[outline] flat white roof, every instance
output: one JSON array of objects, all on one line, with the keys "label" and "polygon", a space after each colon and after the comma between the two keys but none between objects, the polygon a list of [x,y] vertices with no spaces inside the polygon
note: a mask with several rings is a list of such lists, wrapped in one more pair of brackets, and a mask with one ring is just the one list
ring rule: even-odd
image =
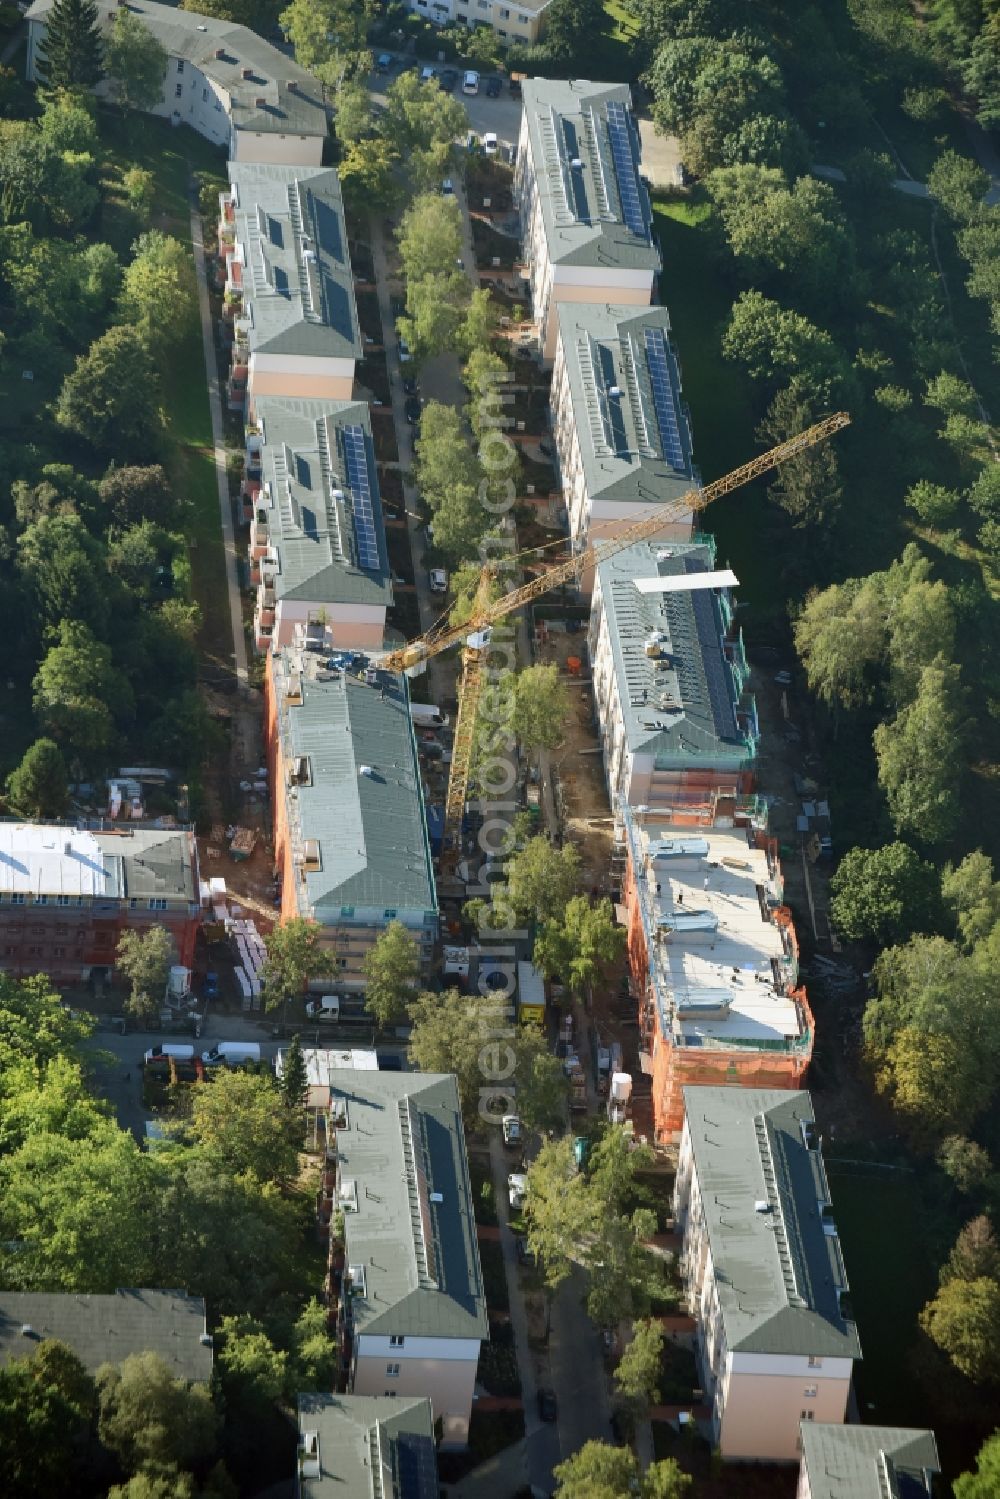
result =
[{"label": "flat white roof", "polygon": [[13,893],[80,896],[118,895],[118,861],[107,859],[94,833],[66,827],[25,823],[0,823],[0,894]]},{"label": "flat white roof", "polygon": [[[378,1071],[378,1059],[376,1050],[361,1048],[307,1048],[302,1048],[302,1055],[306,1065],[307,1083],[310,1088],[330,1088],[335,1074],[345,1070]],[[286,1052],[279,1052],[278,1076],[283,1076]]]},{"label": "flat white roof", "polygon": [[[636,827],[644,856],[645,896],[657,939],[649,955],[660,993],[669,993],[674,1007],[672,1030],[682,1045],[773,1042],[799,1037],[803,1023],[796,1001],[782,992],[786,981],[781,967],[785,954],[781,930],[767,915],[769,903],[778,904],[779,894],[770,875],[765,850],[751,847],[743,830],[701,829],[697,838],[676,837],[669,850],[659,828]],[[650,858],[650,845],[661,856]]]}]

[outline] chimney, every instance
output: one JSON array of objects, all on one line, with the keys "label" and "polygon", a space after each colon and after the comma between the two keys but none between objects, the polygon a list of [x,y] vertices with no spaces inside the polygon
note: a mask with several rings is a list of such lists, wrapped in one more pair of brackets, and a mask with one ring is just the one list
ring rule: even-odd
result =
[{"label": "chimney", "polygon": [[267,101],[265,96],[260,95],[255,98],[255,108],[262,109],[267,106]]},{"label": "chimney", "polygon": [[287,89],[292,92],[297,92],[299,87],[297,80],[293,79],[289,79],[287,82]]},{"label": "chimney", "polygon": [[218,47],[215,52],[215,56],[216,60],[225,60],[227,55],[224,47]]}]

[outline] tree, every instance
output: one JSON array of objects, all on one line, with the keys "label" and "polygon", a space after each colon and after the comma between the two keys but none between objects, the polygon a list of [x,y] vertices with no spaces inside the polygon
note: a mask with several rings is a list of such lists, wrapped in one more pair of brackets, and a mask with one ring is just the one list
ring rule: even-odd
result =
[{"label": "tree", "polygon": [[117,11],[106,50],[106,71],[115,84],[118,99],[124,109],[151,110],[161,102],[168,58],[165,48],[136,14],[124,7]]},{"label": "tree", "polygon": [[174,941],[167,927],[154,925],[144,930],[126,930],[120,935],[116,956],[116,966],[131,983],[131,993],[125,1004],[126,1011],[143,1019],[149,1019],[156,1015],[163,1003],[170,967],[175,955]]},{"label": "tree", "polygon": [[954,917],[959,935],[967,950],[973,949],[977,943],[988,937],[1000,919],[1000,886],[994,881],[992,860],[979,849],[965,857],[957,866],[947,862],[941,876],[941,890],[944,903]]},{"label": "tree", "polygon": [[507,884],[506,897],[519,918],[542,922],[557,919],[578,889],[581,877],[579,852],[571,843],[557,849],[544,834],[532,838],[508,861],[506,869]]},{"label": "tree", "polygon": [[18,766],[7,779],[8,798],[15,809],[29,818],[44,820],[60,817],[66,809],[68,798],[68,778],[63,755],[53,740],[41,737],[29,747]]},{"label": "tree", "polygon": [[844,856],[831,882],[831,918],[838,931],[850,941],[872,941],[881,946],[904,941],[915,931],[934,930],[940,915],[938,877],[934,866],[922,860],[906,843],[894,842],[875,849],[853,848]]},{"label": "tree", "polygon": [[83,1044],[93,1031],[94,1019],[68,1009],[45,975],[38,974],[21,980],[0,974],[0,1095],[3,1090],[3,1075],[18,1061],[29,1062],[32,1072],[38,1073],[57,1057],[68,1062],[81,1062],[84,1054]]},{"label": "tree", "polygon": [[382,137],[407,164],[408,178],[418,191],[428,191],[447,174],[454,150],[454,141],[466,133],[468,122],[464,107],[459,100],[446,95],[435,85],[422,84],[416,71],[408,71],[401,74],[389,87],[386,94],[386,107],[380,123]]},{"label": "tree", "polygon": [[557,1484],[556,1499],[626,1499],[637,1492],[641,1479],[639,1464],[631,1450],[593,1440],[588,1442],[578,1451],[553,1469]]},{"label": "tree", "polygon": [[964,1131],[987,1104],[989,1095],[985,1080],[978,1079],[979,1086],[973,1091],[969,1087],[968,1067],[963,1065],[960,1043],[954,1036],[924,1031],[912,1026],[904,1026],[887,1049],[886,1064],[876,1077],[880,1090],[891,1093],[893,1104],[917,1136],[934,1138],[949,1130]]},{"label": "tree", "polygon": [[476,465],[462,430],[460,414],[456,408],[429,400],[422,410],[420,436],[416,444],[418,481],[421,491],[432,504],[459,482],[474,488],[479,477]]},{"label": "tree", "polygon": [[[155,448],[161,427],[156,374],[149,354],[139,334],[129,327],[113,327],[96,340],[77,361],[74,370],[65,378],[56,408],[56,418],[60,425],[100,451],[116,453],[127,460],[149,456],[151,446]],[[120,10],[118,18],[132,14],[127,10]]]},{"label": "tree", "polygon": [[[364,49],[365,39],[364,24],[369,11],[366,5],[351,5],[348,0],[293,0],[280,14],[280,24],[292,44],[297,61],[322,81],[328,88],[339,91],[345,80],[367,72],[371,59]],[[254,25],[241,14],[236,17],[242,24]]]},{"label": "tree", "polygon": [[219,1330],[221,1344],[217,1356],[219,1371],[227,1397],[264,1405],[280,1399],[285,1389],[288,1371],[288,1351],[276,1348],[262,1323],[257,1318],[242,1314],[222,1318]]},{"label": "tree", "polygon": [[330,1311],[313,1296],[306,1304],[297,1318],[292,1329],[292,1345],[289,1363],[289,1382],[285,1392],[290,1399],[303,1389],[331,1389],[336,1379],[336,1343],[330,1332]]},{"label": "tree", "polygon": [[513,711],[510,727],[524,748],[554,750],[562,741],[566,726],[572,711],[572,706],[566,684],[561,680],[558,665],[536,663],[516,673],[513,686]]},{"label": "tree", "polygon": [[196,1089],[193,1096],[191,1130],[208,1155],[223,1171],[234,1176],[251,1174],[260,1182],[286,1182],[294,1178],[297,1170],[301,1122],[294,1114],[290,1117],[285,1098],[273,1077],[236,1069],[220,1068],[209,1086]]},{"label": "tree", "polygon": [[979,1215],[964,1225],[941,1271],[941,1283],[946,1284],[952,1281],[967,1283],[982,1278],[1000,1281],[1000,1248],[990,1220],[984,1215]]},{"label": "tree", "polygon": [[970,1281],[949,1280],[920,1313],[920,1325],[936,1345],[947,1355],[958,1370],[976,1384],[1000,1382],[1000,1283],[991,1278],[981,1277]]},{"label": "tree", "polygon": [[408,285],[440,274],[444,268],[452,269],[462,250],[461,215],[454,197],[437,193],[424,194],[415,198],[403,216],[397,234],[400,257]]},{"label": "tree", "polygon": [[365,977],[365,1003],[379,1027],[385,1029],[400,1015],[408,998],[412,996],[420,975],[420,954],[418,945],[411,933],[397,920],[393,920],[379,937],[364,959],[363,970]]},{"label": "tree", "polygon": [[[797,527],[828,524],[838,515],[842,494],[836,451],[830,443],[821,443],[784,462],[769,485],[769,497],[778,503]],[[799,383],[777,392],[757,430],[757,437],[768,446],[780,444],[804,430],[816,420],[818,413],[811,400]]]},{"label": "tree", "polygon": [[544,1133],[560,1129],[565,1124],[568,1083],[559,1058],[550,1050],[542,1033],[525,1027],[515,1043],[516,1059],[516,1103],[518,1115],[529,1132]]},{"label": "tree", "polygon": [[297,917],[281,923],[265,936],[266,958],[263,971],[265,1002],[269,1009],[289,1000],[301,996],[310,980],[330,975],[334,970],[334,956],[329,947],[325,946],[321,928],[311,921]]},{"label": "tree", "polygon": [[100,482],[98,492],[101,503],[105,508],[108,520],[114,527],[125,528],[147,521],[159,526],[169,527],[177,518],[179,506],[170,486],[165,470],[159,464],[147,466],[130,466],[112,467]]},{"label": "tree", "polygon": [[480,544],[490,524],[490,518],[480,500],[478,488],[475,484],[456,480],[431,497],[424,491],[432,510],[434,545],[453,564],[472,559],[479,554]]},{"label": "tree", "polygon": [[280,1082],[281,1091],[287,1108],[297,1115],[305,1103],[308,1090],[308,1072],[300,1041],[298,1034],[294,1034],[284,1055],[282,1076]]},{"label": "tree", "polygon": [[562,919],[547,921],[543,926],[535,945],[534,962],[548,978],[562,977],[574,994],[581,994],[598,980],[606,969],[621,957],[625,946],[625,930],[616,924],[610,901],[604,900],[593,903],[585,896],[574,896],[567,904]]},{"label": "tree", "polygon": [[119,318],[138,332],[151,356],[157,357],[187,335],[195,314],[196,300],[192,270],[187,249],[179,240],[154,230],[141,235],[133,245],[133,259],[125,269],[119,301]]},{"label": "tree", "polygon": [[921,671],[915,700],[901,710],[893,722],[878,725],[874,733],[879,782],[886,795],[894,825],[898,833],[909,833],[928,845],[943,842],[953,833],[960,815],[959,793],[966,728],[964,697],[958,667],[941,657]]},{"label": "tree", "polygon": [[724,357],[743,366],[751,378],[771,389],[793,381],[825,406],[848,394],[851,382],[850,373],[843,355],[828,333],[798,313],[781,307],[758,291],[748,291],[741,294],[734,305],[721,343]]},{"label": "tree", "polygon": [[979,211],[981,202],[990,185],[989,175],[970,157],[948,149],[938,157],[928,175],[927,187],[930,193],[952,219],[961,223],[968,223]]},{"label": "tree", "polygon": [[402,190],[394,175],[399,162],[398,152],[391,142],[380,139],[366,140],[349,144],[337,168],[345,200],[356,212],[391,213],[398,206]]},{"label": "tree", "polygon": [[[99,134],[92,109],[82,102],[78,94],[60,93],[46,100],[38,126],[39,134],[44,142],[61,155],[72,154],[96,159],[100,149]],[[47,32],[55,13],[56,6],[49,13]]]},{"label": "tree", "polygon": [[194,1480],[190,1473],[182,1473],[174,1464],[157,1464],[155,1468],[144,1468],[127,1480],[124,1484],[114,1485],[108,1490],[108,1499],[195,1499]]},{"label": "tree", "polygon": [[65,1344],[47,1339],[38,1345],[34,1357],[13,1361],[0,1370],[0,1488],[9,1499],[32,1499],[41,1492],[54,1495],[82,1490],[86,1483],[79,1467],[96,1400],[94,1383],[79,1360]]},{"label": "tree", "polygon": [[[990,1183],[994,1175],[992,1162],[987,1151],[974,1141],[960,1135],[949,1135],[942,1142],[937,1153],[937,1161],[942,1170],[950,1177],[959,1191],[967,1195],[975,1195]],[[1000,1273],[994,1277],[1000,1279]]]},{"label": "tree", "polygon": [[877,670],[885,655],[885,630],[883,616],[870,590],[865,591],[860,580],[850,579],[820,591],[810,590],[793,626],[796,650],[804,665],[810,690],[830,707],[856,708],[872,699],[877,681]]},{"label": "tree", "polygon": [[607,26],[607,17],[599,0],[552,0],[546,15],[544,46],[548,56],[558,63],[569,65],[580,63],[594,55],[594,49],[599,48]]},{"label": "tree", "polygon": [[993,1499],[1000,1490],[1000,1431],[996,1431],[984,1444],[977,1455],[975,1472],[966,1472],[957,1477],[953,1485],[954,1499]]},{"label": "tree", "polygon": [[104,51],[98,20],[98,7],[94,0],[56,0],[46,18],[44,35],[39,46],[36,67],[37,78],[51,90],[94,88],[102,77]]},{"label": "tree", "polygon": [[564,1137],[544,1143],[527,1173],[528,1188],[525,1206],[525,1216],[529,1246],[540,1262],[547,1287],[554,1289],[570,1274],[573,1264],[582,1260],[584,1244],[596,1231],[601,1209],[588,1190],[585,1177],[577,1171],[574,1159],[572,1138]]},{"label": "tree", "polygon": [[131,692],[114,671],[110,650],[97,640],[85,625],[65,620],[59,628],[58,640],[45,655],[33,681],[33,706],[40,725],[65,751],[87,764],[97,764],[110,747],[115,731],[113,711],[123,720],[131,710]]},{"label": "tree", "polygon": [[398,320],[399,332],[418,359],[425,359],[455,349],[461,341],[462,320],[470,294],[469,280],[459,269],[445,269],[441,273],[407,281],[407,315]]},{"label": "tree", "polygon": [[650,1405],[660,1401],[659,1383],[661,1372],[664,1332],[661,1323],[655,1319],[646,1319],[635,1324],[632,1339],[619,1361],[615,1374],[615,1382],[621,1395],[638,1411],[644,1414]]},{"label": "tree", "polygon": [[41,624],[54,629],[65,621],[80,621],[101,636],[107,631],[109,613],[104,549],[90,534],[78,514],[56,513],[38,519],[22,533],[18,543],[18,561],[22,572],[32,585]]},{"label": "tree", "polygon": [[337,92],[335,119],[335,135],[344,147],[362,141],[371,134],[374,119],[370,97],[364,83],[358,79],[343,82]]},{"label": "tree", "polygon": [[122,179],[122,184],[129,207],[141,224],[148,223],[155,200],[156,180],[152,171],[136,166],[126,169]]},{"label": "tree", "polygon": [[948,526],[955,518],[960,499],[958,492],[926,480],[922,480],[911,486],[904,497],[904,503],[913,510],[920,519],[927,524],[939,528]]},{"label": "tree", "polygon": [[[412,1024],[410,1053],[419,1070],[426,1072],[451,1073],[456,1077],[463,1115],[467,1122],[475,1121],[481,1083],[485,1076],[481,1058],[488,1053],[497,1064],[491,1070],[495,1073],[507,1073],[498,1082],[512,1081],[517,1061],[513,1048],[503,1039],[492,1041],[491,1036],[498,1028],[498,1011],[501,1016],[506,1002],[490,996],[463,996],[456,988],[439,993],[422,993],[406,1007]],[[505,1034],[514,1027],[500,1025]]]},{"label": "tree", "polygon": [[98,1431],[103,1444],[119,1458],[128,1473],[150,1464],[190,1466],[213,1455],[220,1423],[207,1386],[173,1378],[165,1361],[156,1353],[144,1353],[127,1357],[119,1367],[106,1364],[96,1373],[99,1403]]}]

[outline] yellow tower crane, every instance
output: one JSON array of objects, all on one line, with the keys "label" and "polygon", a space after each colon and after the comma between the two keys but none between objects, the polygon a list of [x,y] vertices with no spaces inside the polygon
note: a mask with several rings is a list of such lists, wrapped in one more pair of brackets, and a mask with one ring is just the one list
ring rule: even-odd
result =
[{"label": "yellow tower crane", "polygon": [[692,489],[679,499],[659,506],[610,538],[591,542],[568,559],[553,565],[546,572],[493,601],[489,598],[495,570],[489,565],[484,568],[470,616],[459,625],[445,623],[384,657],[380,664],[389,670],[402,671],[418,666],[462,640],[466,641],[442,838],[442,866],[448,868],[456,859],[472,761],[476,720],[482,691],[488,632],[492,625],[560,585],[574,579],[635,542],[655,536],[665,525],[690,513],[702,511],[715,500],[769,472],[821,442],[851,423],[848,413],[839,412],[828,417],[699,490]]}]

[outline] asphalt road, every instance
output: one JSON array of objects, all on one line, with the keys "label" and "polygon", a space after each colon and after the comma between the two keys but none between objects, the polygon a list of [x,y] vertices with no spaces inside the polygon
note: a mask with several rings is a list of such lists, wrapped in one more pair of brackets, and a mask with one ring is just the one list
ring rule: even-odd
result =
[{"label": "asphalt road", "polygon": [[[460,100],[465,107],[469,123],[468,127],[481,136],[489,131],[495,133],[502,144],[516,145],[519,136],[521,117],[521,100],[511,95],[506,85],[497,99],[488,98],[483,87],[488,74],[483,72],[479,94],[475,95],[464,94],[461,87],[461,71],[453,66],[452,71],[459,71],[459,82],[453,92],[453,97]],[[374,105],[384,108],[386,101],[386,89],[401,73],[398,64],[385,74],[371,74],[368,80],[368,86]],[[442,65],[435,64],[440,72]]]}]

